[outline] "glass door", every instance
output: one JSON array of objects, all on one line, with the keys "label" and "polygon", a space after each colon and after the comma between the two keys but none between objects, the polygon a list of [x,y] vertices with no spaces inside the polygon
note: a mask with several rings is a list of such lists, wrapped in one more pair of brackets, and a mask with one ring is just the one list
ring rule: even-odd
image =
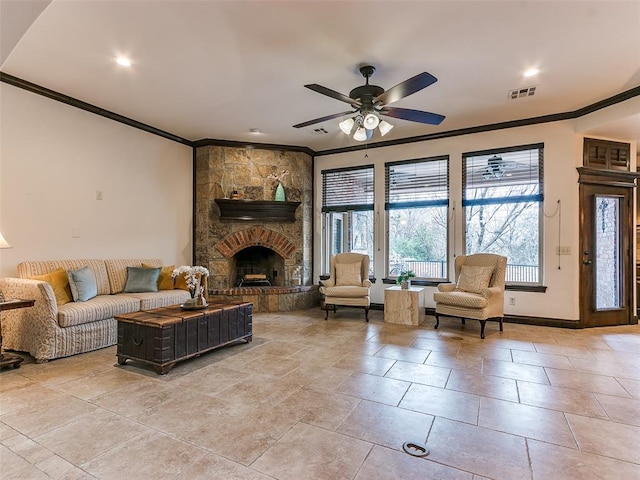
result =
[{"label": "glass door", "polygon": [[630,205],[632,189],[607,185],[584,184],[580,186],[581,196],[581,252],[580,314],[582,326],[588,327],[627,324],[631,323],[633,295],[632,291],[633,277],[631,250],[633,232]]}]

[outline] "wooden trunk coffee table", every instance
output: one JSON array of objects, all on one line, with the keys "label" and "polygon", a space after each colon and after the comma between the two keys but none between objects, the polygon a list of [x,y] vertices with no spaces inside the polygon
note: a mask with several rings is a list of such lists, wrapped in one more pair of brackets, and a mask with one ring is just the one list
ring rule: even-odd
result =
[{"label": "wooden trunk coffee table", "polygon": [[184,310],[179,306],[165,307],[115,316],[118,326],[117,356],[119,364],[124,365],[128,359],[144,362],[153,366],[158,374],[166,374],[177,362],[194,357],[242,339],[252,342],[252,303],[240,303],[210,304],[206,309]]}]

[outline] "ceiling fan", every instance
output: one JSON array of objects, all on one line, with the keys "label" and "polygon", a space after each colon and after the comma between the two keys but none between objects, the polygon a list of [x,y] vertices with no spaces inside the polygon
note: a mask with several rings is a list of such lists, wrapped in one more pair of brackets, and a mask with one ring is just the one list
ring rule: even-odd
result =
[{"label": "ceiling fan", "polygon": [[303,85],[313,91],[352,105],[353,110],[318,118],[294,125],[293,128],[301,128],[348,115],[351,117],[339,123],[341,130],[346,134],[350,134],[354,127],[356,128],[353,138],[358,141],[371,140],[375,128],[378,127],[383,137],[394,127],[385,120],[380,120],[380,116],[386,116],[425,124],[438,125],[444,120],[445,116],[429,112],[402,108],[388,107],[387,105],[419,91],[436,82],[437,78],[426,72],[421,73],[396,85],[385,91],[382,87],[369,84],[369,79],[375,71],[375,67],[368,65],[362,65],[358,71],[365,77],[366,83],[353,89],[348,96],[318,84]]}]

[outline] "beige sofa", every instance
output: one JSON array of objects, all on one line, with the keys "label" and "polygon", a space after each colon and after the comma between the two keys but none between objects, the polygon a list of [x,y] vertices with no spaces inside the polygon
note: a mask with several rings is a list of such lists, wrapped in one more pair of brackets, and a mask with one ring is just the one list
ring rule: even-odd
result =
[{"label": "beige sofa", "polygon": [[[2,345],[4,349],[28,352],[39,362],[72,355],[102,348],[115,344],[117,340],[117,323],[114,319],[114,315],[179,304],[191,297],[187,290],[163,290],[147,293],[123,293],[127,278],[127,266],[141,267],[143,263],[155,267],[162,267],[162,261],[157,259],[125,259],[119,260],[80,259],[76,260],[32,261],[20,263],[17,268],[18,278],[0,278],[0,289],[6,298],[35,299],[34,307],[5,311],[2,315]],[[52,287],[48,282],[28,279],[34,276],[46,274],[60,268],[75,270],[86,266],[92,270],[97,281],[98,295],[85,302],[72,302],[58,306]]]}]

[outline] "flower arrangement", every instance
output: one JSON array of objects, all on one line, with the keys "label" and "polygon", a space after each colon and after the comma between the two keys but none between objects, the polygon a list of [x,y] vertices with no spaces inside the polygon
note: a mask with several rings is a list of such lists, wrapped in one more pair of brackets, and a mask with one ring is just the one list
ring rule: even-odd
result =
[{"label": "flower arrangement", "polygon": [[173,279],[183,273],[192,298],[203,293],[204,288],[201,284],[201,277],[209,277],[209,271],[205,267],[199,266],[191,266],[183,265],[173,270],[172,275]]},{"label": "flower arrangement", "polygon": [[411,270],[402,270],[396,279],[396,283],[401,286],[403,282],[407,282],[412,278],[413,278],[417,275]]},{"label": "flower arrangement", "polygon": [[271,180],[274,180],[280,183],[282,183],[283,182],[285,177],[289,175],[291,173],[287,170],[283,170],[279,173],[271,173],[267,178]]}]

